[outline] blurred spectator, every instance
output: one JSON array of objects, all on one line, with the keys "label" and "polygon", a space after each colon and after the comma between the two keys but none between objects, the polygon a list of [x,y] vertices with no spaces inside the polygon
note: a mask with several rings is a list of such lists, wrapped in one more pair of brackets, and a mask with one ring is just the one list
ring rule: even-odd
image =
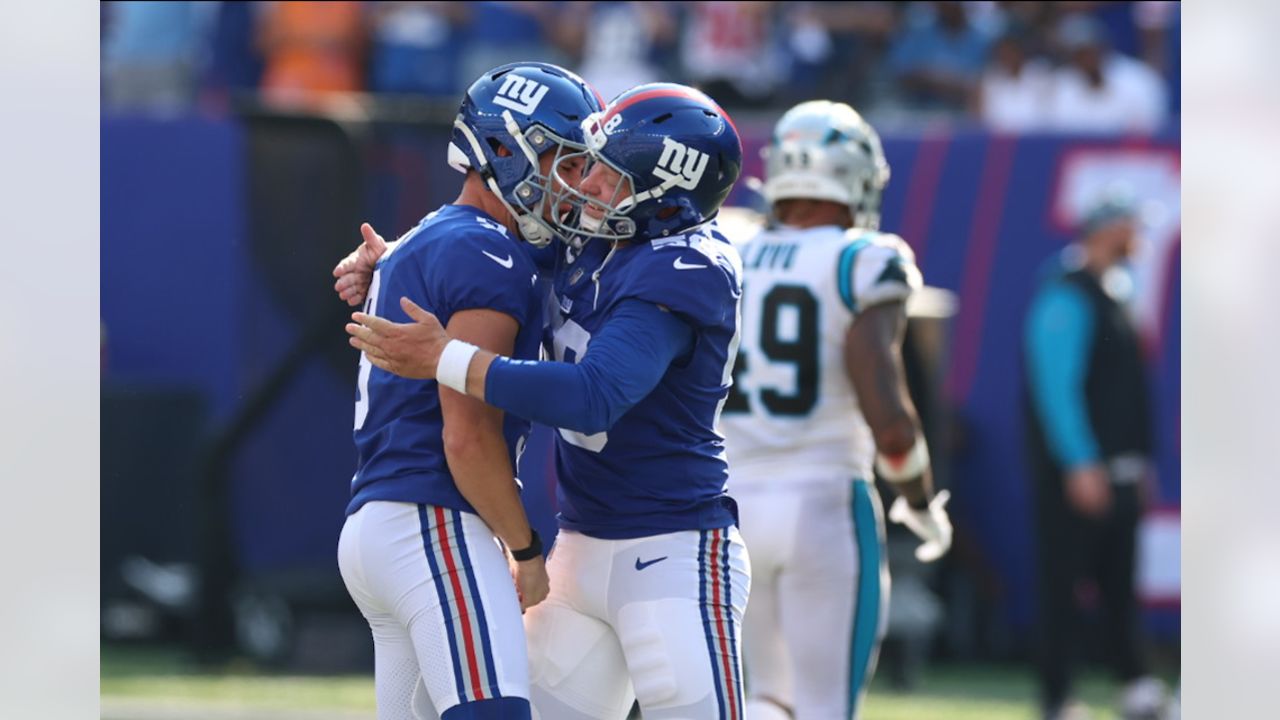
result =
[{"label": "blurred spectator", "polygon": [[665,74],[657,61],[659,54],[673,43],[676,29],[672,11],[667,3],[650,0],[646,2],[578,2],[571,12],[566,13],[561,21],[566,37],[566,45],[582,57],[577,72],[597,89],[606,101],[635,86],[665,79]]},{"label": "blurred spectator", "polygon": [[727,108],[766,107],[775,101],[776,92],[784,78],[784,62],[775,42],[774,29],[780,26],[777,2],[695,2],[687,6],[680,56],[687,79]]},{"label": "blurred spectator", "polygon": [[519,61],[536,61],[568,65],[567,56],[560,46],[564,39],[558,25],[570,3],[554,2],[485,2],[466,3],[471,15],[462,56],[461,75],[468,83],[496,66]]},{"label": "blurred spectator", "polygon": [[1049,105],[1050,121],[1057,129],[1075,132],[1152,132],[1161,126],[1167,114],[1167,103],[1162,82],[1156,72],[1142,62],[1111,51],[1105,28],[1095,19],[1086,15],[1069,15],[1060,23],[1056,37],[1059,47],[1066,57],[1066,64],[1056,73]]},{"label": "blurred spectator", "polygon": [[986,61],[990,37],[970,22],[965,5],[960,2],[936,2],[928,5],[914,5],[909,8],[905,26],[892,48],[889,63],[897,78],[904,101],[912,109],[958,114],[969,108]]},{"label": "blurred spectator", "polygon": [[1135,538],[1146,496],[1152,446],[1152,424],[1140,336],[1125,307],[1132,284],[1122,267],[1135,245],[1135,206],[1126,198],[1110,198],[1097,205],[1086,217],[1079,243],[1068,247],[1050,262],[1029,310],[1025,334],[1028,446],[1039,541],[1041,652],[1039,670],[1044,717],[1053,720],[1080,717],[1071,698],[1072,663],[1078,649],[1077,592],[1081,580],[1095,580],[1107,624],[1108,655],[1123,686],[1122,717],[1154,718],[1166,697],[1162,683],[1147,676],[1135,590]]},{"label": "blurred spectator", "polygon": [[213,6],[190,2],[114,2],[105,8],[102,68],[104,82],[103,105],[111,111],[140,111],[171,114],[183,112],[191,106],[195,96],[197,64],[201,59]]},{"label": "blurred spectator", "polygon": [[1052,89],[1053,69],[1045,59],[1029,56],[1029,39],[1023,31],[1012,30],[1002,35],[992,48],[991,61],[980,82],[979,110],[983,122],[992,129],[1004,132],[1022,132],[1045,128],[1047,124],[1047,103]]},{"label": "blurred spectator", "polygon": [[787,4],[788,47],[792,63],[786,95],[796,102],[818,97],[839,98],[858,106],[868,104],[877,93],[883,56],[897,23],[897,16],[890,2],[797,2]]},{"label": "blurred spectator", "polygon": [[209,109],[224,112],[233,94],[256,92],[260,84],[263,70],[261,56],[254,42],[254,32],[263,6],[258,3],[238,1],[219,3],[211,39],[210,57],[203,82],[201,104]]},{"label": "blurred spectator", "polygon": [[1180,6],[1178,2],[1157,1],[1134,3],[1134,18],[1141,34],[1142,58],[1165,78],[1170,110],[1175,114],[1180,113],[1180,47],[1181,43]]},{"label": "blurred spectator", "polygon": [[370,76],[370,89],[376,92],[391,93],[409,93],[453,99],[459,94],[461,73],[458,59],[462,52],[463,28],[469,20],[468,4],[459,2],[376,2],[370,10],[373,41]]},{"label": "blurred spectator", "polygon": [[275,2],[263,8],[257,39],[265,61],[262,88],[266,101],[288,105],[307,104],[334,94],[357,92],[363,89],[363,54],[365,42],[365,28],[361,2]]}]

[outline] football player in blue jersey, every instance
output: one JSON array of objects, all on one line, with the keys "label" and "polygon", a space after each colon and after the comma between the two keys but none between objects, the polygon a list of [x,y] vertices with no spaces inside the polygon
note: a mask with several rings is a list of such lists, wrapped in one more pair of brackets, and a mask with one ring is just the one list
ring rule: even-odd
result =
[{"label": "football player in blue jersey", "polygon": [[[574,239],[556,254],[545,346],[555,361],[529,362],[477,347],[446,331],[434,315],[402,299],[412,324],[357,312],[347,331],[375,365],[409,378],[430,378],[516,415],[559,428],[556,445],[561,529],[548,567],[554,581],[548,600],[526,614],[534,714],[548,720],[622,719],[636,698],[646,718],[742,718],[739,629],[750,585],[749,561],[736,527],[736,507],[725,491],[727,468],[724,442],[715,425],[728,393],[737,347],[741,260],[712,221],[740,173],[742,150],[734,123],[709,97],[687,86],[653,83],[624,93],[583,124],[586,147],[581,157],[563,157],[555,167],[577,223],[557,222]],[[573,164],[586,160],[591,166],[577,190],[572,188]]]},{"label": "football player in blue jersey", "polygon": [[[361,355],[353,433],[359,458],[338,550],[339,568],[350,594],[370,624],[374,640],[376,693],[379,720],[473,720],[530,718],[528,664],[521,612],[544,599],[550,586],[539,543],[524,513],[513,471],[530,423],[430,381],[407,379],[375,367]],[[517,63],[491,70],[469,87],[454,125],[448,162],[466,176],[458,199],[428,215],[378,260],[368,286],[347,300],[364,300],[366,312],[389,318],[406,318],[396,301],[408,297],[435,313],[451,334],[494,352],[518,358],[535,358],[542,329],[542,301],[534,287],[536,271],[529,247],[549,244],[571,203],[554,201],[565,194],[552,176],[557,169],[563,182],[578,182],[585,161],[565,161],[585,152],[580,121],[603,107],[592,88],[563,68],[539,63]],[[373,248],[382,242],[367,225],[363,228]],[[494,537],[512,551],[509,561]]]}]

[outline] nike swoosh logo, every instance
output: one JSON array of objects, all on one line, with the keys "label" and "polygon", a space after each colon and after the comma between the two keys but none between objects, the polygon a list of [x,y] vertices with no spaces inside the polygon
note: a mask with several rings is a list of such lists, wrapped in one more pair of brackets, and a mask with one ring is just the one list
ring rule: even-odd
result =
[{"label": "nike swoosh logo", "polygon": [[483,254],[505,268],[509,269],[513,267],[514,262],[513,258],[509,253],[505,258],[501,258],[486,251],[481,250]]},{"label": "nike swoosh logo", "polygon": [[667,559],[668,556],[663,556],[643,563],[638,556],[635,562],[635,568],[637,571],[642,570],[649,566]]},{"label": "nike swoosh logo", "polygon": [[676,259],[673,265],[675,269],[681,270],[688,269],[703,269],[708,267],[707,265],[695,264],[689,264],[683,263],[681,258],[676,258]]}]

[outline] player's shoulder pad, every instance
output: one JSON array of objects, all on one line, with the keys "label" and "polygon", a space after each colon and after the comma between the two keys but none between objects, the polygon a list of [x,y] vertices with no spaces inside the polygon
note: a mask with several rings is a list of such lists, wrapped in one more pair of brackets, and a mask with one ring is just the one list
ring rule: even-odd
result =
[{"label": "player's shoulder pad", "polygon": [[923,284],[921,274],[916,265],[913,251],[900,237],[894,234],[855,228],[846,233],[847,244],[841,252],[837,266],[839,291],[843,302],[851,312],[857,313],[869,307],[886,302],[904,301]]},{"label": "player's shoulder pad", "polygon": [[624,294],[661,305],[685,317],[695,326],[708,327],[734,321],[741,293],[742,261],[738,251],[712,222],[686,234],[652,240],[638,250],[637,256],[630,265],[629,291]]},{"label": "player's shoulder pad", "polygon": [[527,277],[536,272],[536,266],[523,241],[513,235],[508,228],[488,218],[478,216],[460,217],[447,228],[447,238],[438,246],[436,260],[444,262],[440,269],[450,273],[472,273],[484,278],[493,278],[500,281],[505,275]]}]

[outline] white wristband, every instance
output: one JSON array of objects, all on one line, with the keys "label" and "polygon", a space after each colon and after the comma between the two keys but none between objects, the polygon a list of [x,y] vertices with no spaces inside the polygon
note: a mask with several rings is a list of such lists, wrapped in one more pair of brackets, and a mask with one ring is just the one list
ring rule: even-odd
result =
[{"label": "white wristband", "polygon": [[479,350],[477,346],[458,340],[450,340],[446,345],[438,361],[436,375],[438,383],[455,390],[460,393],[466,394],[466,387],[467,375],[470,363],[473,357]]},{"label": "white wristband", "polygon": [[894,457],[890,457],[883,454],[877,454],[876,461],[876,469],[880,476],[889,482],[902,482],[914,479],[921,475],[929,468],[930,460],[926,444],[922,436],[917,435],[914,445],[904,454]]}]

